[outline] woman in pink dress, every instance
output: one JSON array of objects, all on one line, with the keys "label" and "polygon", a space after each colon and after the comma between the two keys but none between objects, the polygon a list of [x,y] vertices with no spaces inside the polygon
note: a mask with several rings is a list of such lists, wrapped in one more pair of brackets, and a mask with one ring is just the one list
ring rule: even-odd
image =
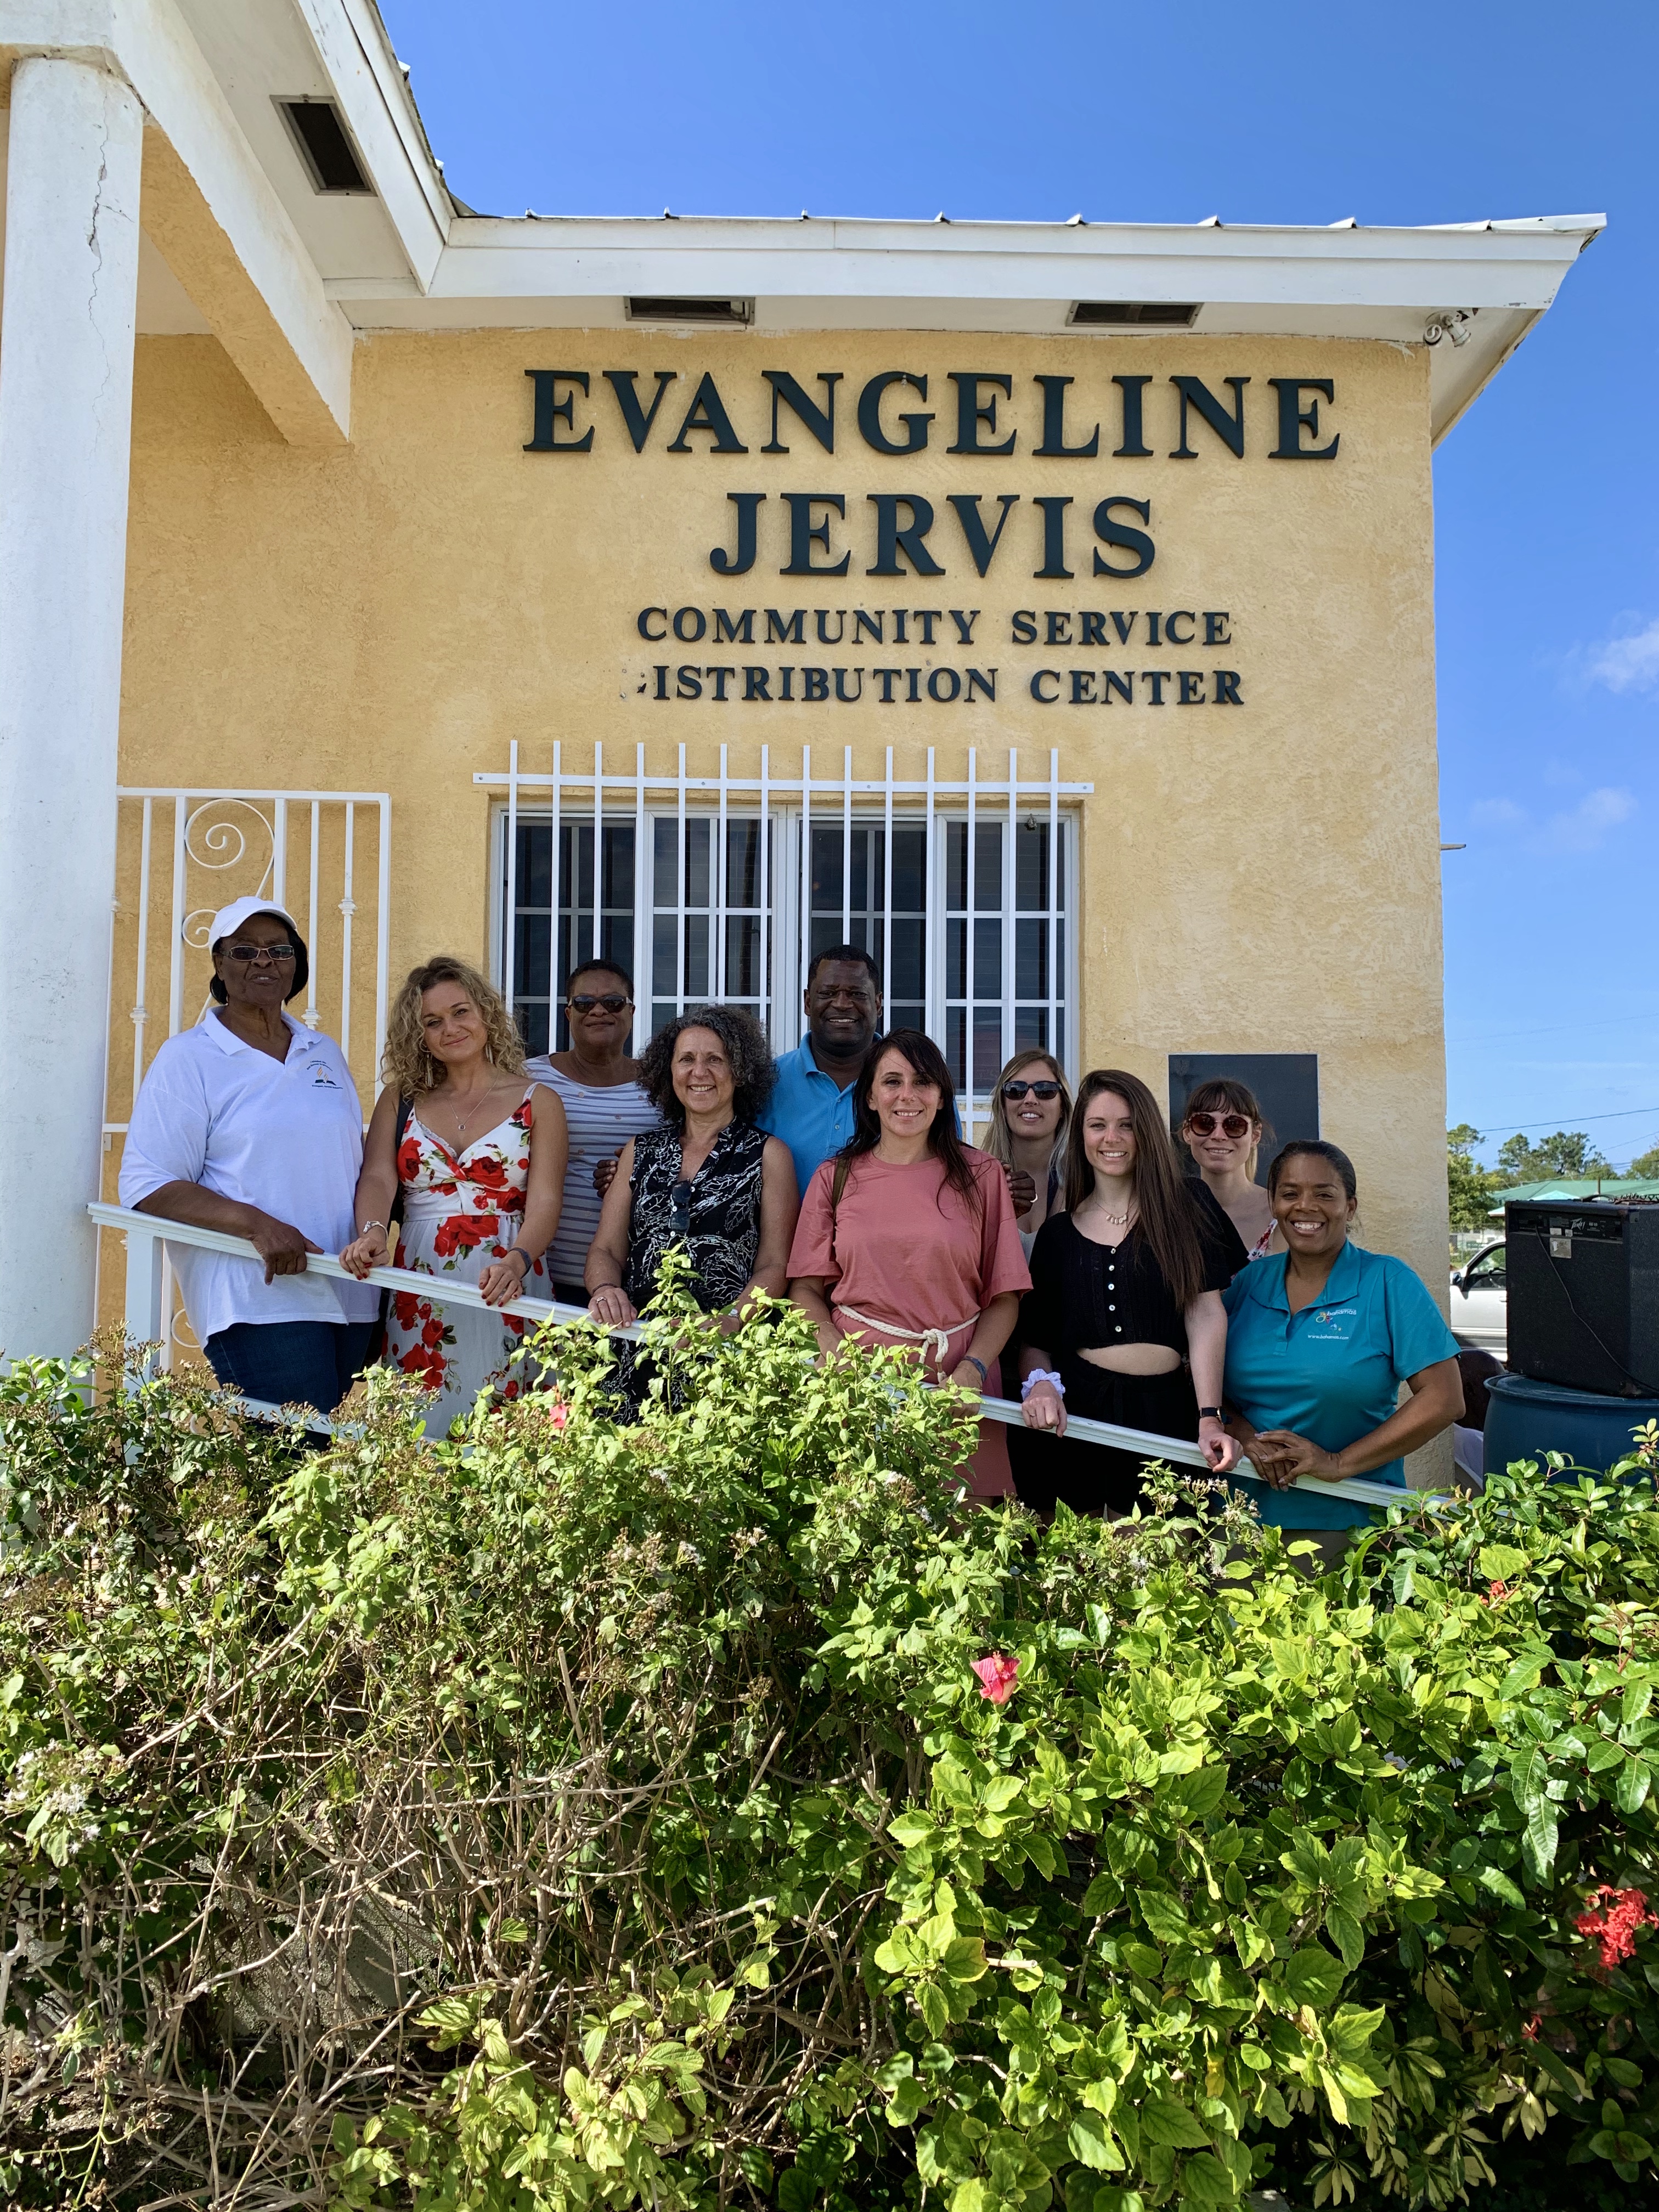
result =
[{"label": "woman in pink dress", "polygon": [[444,1302],[443,1281],[475,1285],[493,1310],[526,1295],[551,1297],[544,1255],[557,1227],[566,1167],[567,1131],[562,1104],[545,1086],[527,1081],[520,1035],[500,994],[466,963],[441,956],[409,976],[388,1022],[385,1085],[370,1124],[356,1197],[358,1236],[339,1255],[354,1274],[391,1263],[434,1278],[433,1297],[400,1291],[388,1299],[386,1358],[436,1394],[425,1418],[428,1433],[441,1437],[488,1384],[513,1397],[524,1385],[515,1360],[527,1325],[520,1316]]},{"label": "woman in pink dress", "polygon": [[[917,1353],[928,1382],[948,1382],[981,1395],[1001,1395],[996,1361],[1013,1328],[1029,1276],[1002,1167],[957,1138],[951,1074],[938,1047],[918,1030],[899,1029],[875,1041],[858,1080],[854,1136],[842,1152],[818,1168],[807,1188],[790,1254],[790,1297],[813,1319],[826,1358],[847,1338],[872,1346],[902,1346]],[[1006,1495],[1012,1488],[1001,1424],[989,1424],[967,1471],[976,1496]]]}]

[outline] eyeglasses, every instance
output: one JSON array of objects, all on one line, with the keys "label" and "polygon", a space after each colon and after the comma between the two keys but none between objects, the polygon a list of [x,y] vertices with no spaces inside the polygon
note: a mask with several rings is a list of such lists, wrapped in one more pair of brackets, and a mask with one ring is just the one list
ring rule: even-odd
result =
[{"label": "eyeglasses", "polygon": [[1012,1080],[1003,1084],[1001,1096],[1008,1102],[1018,1103],[1029,1093],[1039,1099],[1046,1101],[1062,1095],[1062,1085],[1056,1080]]},{"label": "eyeglasses", "polygon": [[692,1188],[690,1181],[683,1178],[674,1185],[671,1194],[671,1222],[675,1233],[681,1237],[689,1238],[690,1229],[690,1214]]},{"label": "eyeglasses", "polygon": [[258,946],[237,944],[228,948],[228,957],[240,963],[250,964],[265,959],[275,964],[293,963],[297,956],[292,944]]},{"label": "eyeglasses", "polygon": [[627,995],[620,994],[594,994],[584,993],[574,995],[568,1000],[569,1010],[580,1013],[587,1013],[600,1006],[611,1014],[620,1013],[633,1003]]},{"label": "eyeglasses", "polygon": [[1209,1136],[1219,1132],[1230,1139],[1237,1139],[1247,1134],[1252,1126],[1249,1118],[1242,1114],[1231,1113],[1219,1115],[1208,1112],[1200,1111],[1188,1114],[1186,1125],[1194,1133],[1201,1136]]}]

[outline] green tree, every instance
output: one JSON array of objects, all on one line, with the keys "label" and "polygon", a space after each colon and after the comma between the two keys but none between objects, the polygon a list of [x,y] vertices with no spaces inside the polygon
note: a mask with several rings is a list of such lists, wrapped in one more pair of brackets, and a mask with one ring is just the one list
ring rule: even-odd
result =
[{"label": "green tree", "polygon": [[1586,1133],[1559,1131],[1534,1145],[1519,1133],[1506,1139],[1498,1152],[1498,1167],[1504,1188],[1554,1180],[1590,1180],[1599,1176],[1613,1178],[1617,1172],[1599,1150],[1593,1149]]},{"label": "green tree", "polygon": [[1626,1173],[1631,1179],[1659,1179],[1659,1146],[1656,1146],[1632,1159]]},{"label": "green tree", "polygon": [[1482,1133],[1465,1122],[1448,1130],[1448,1185],[1449,1226],[1454,1230],[1480,1230],[1491,1226],[1488,1218],[1495,1194],[1504,1179],[1495,1171],[1481,1167],[1473,1156],[1476,1148],[1484,1141]]}]

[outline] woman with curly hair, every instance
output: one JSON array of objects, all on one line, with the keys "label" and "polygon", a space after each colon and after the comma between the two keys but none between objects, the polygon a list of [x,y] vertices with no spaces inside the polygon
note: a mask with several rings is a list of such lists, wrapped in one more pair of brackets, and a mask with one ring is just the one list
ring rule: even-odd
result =
[{"label": "woman with curly hair", "polygon": [[[690,1011],[657,1032],[641,1057],[639,1081],[664,1118],[664,1127],[638,1133],[623,1148],[586,1267],[591,1315],[606,1327],[628,1327],[654,1294],[664,1255],[673,1246],[684,1247],[690,1261],[692,1294],[705,1312],[718,1313],[727,1334],[740,1325],[749,1299],[758,1291],[781,1297],[798,1203],[793,1161],[787,1146],[755,1124],[775,1079],[772,1056],[757,1022],[741,1009],[708,1006]],[[635,1410],[645,1395],[642,1375],[624,1358],[617,1380]]]},{"label": "woman with curly hair", "polygon": [[[489,1307],[548,1291],[543,1255],[558,1226],[568,1146],[564,1109],[545,1086],[526,1082],[520,1037],[501,995],[468,963],[441,955],[410,972],[391,1012],[384,1061],[385,1084],[371,1120],[356,1194],[356,1237],[339,1255],[355,1275],[386,1263],[478,1287]],[[488,1383],[516,1396],[523,1381],[507,1371],[526,1331],[524,1320],[399,1291],[389,1301],[386,1357],[437,1395],[425,1418],[429,1432],[441,1437]],[[393,1261],[389,1249],[391,1224],[401,1216]]]}]

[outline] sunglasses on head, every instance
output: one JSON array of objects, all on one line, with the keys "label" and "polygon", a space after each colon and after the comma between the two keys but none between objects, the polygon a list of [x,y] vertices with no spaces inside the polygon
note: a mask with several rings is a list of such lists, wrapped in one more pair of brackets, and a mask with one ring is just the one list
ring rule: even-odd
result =
[{"label": "sunglasses on head", "polygon": [[574,1012],[586,1013],[601,1006],[612,1015],[624,1011],[632,1002],[626,994],[615,993],[600,994],[583,993],[573,995],[568,1001],[568,1007]]},{"label": "sunglasses on head", "polygon": [[1247,1134],[1252,1126],[1249,1117],[1236,1112],[1219,1115],[1204,1111],[1189,1113],[1186,1125],[1193,1133],[1200,1136],[1210,1136],[1218,1132],[1231,1139],[1237,1139]]},{"label": "sunglasses on head", "polygon": [[1018,1079],[1004,1083],[1001,1096],[1010,1103],[1018,1103],[1029,1093],[1042,1100],[1050,1099],[1062,1095],[1062,1085],[1057,1081],[1050,1079],[1030,1081]]}]

